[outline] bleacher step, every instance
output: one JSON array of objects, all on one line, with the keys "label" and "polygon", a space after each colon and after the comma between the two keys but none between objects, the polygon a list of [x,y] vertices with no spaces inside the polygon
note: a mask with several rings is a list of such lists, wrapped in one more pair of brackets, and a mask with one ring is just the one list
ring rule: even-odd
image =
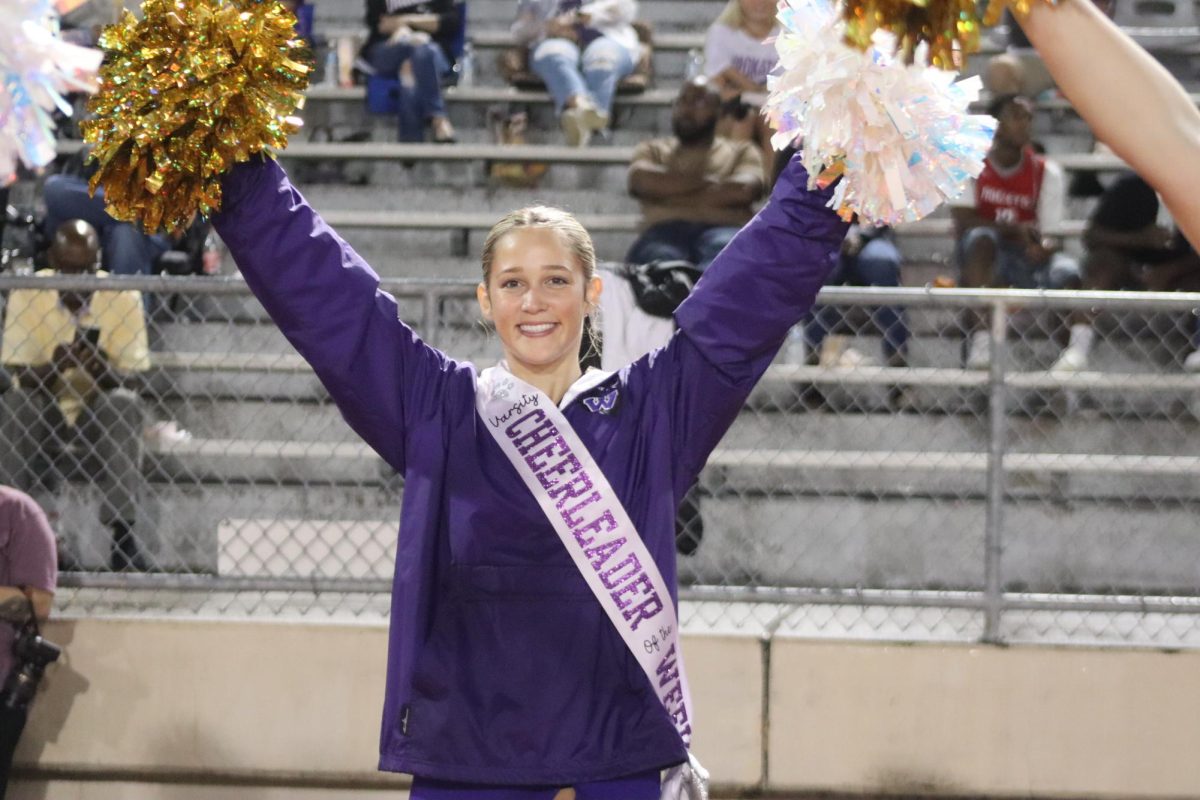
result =
[{"label": "bleacher step", "polygon": [[[737,498],[727,496],[702,498],[706,534],[698,554],[678,562],[682,583],[889,588],[978,589],[982,583],[985,504],[980,498],[856,497]],[[245,575],[271,558],[274,542],[282,542],[284,554],[297,552],[299,544],[319,538],[323,543],[310,556],[339,548],[339,533],[349,540],[349,548],[334,558],[348,557],[351,573],[389,575],[389,549],[405,545],[402,530],[397,541],[398,496],[381,491],[314,487],[206,487],[165,489],[147,508],[158,515],[141,521],[139,531],[162,568],[217,573],[223,535],[226,559],[255,550],[263,556],[247,558],[238,574]],[[1194,591],[1200,543],[1194,535],[1192,509],[1178,504],[1159,507],[1154,514],[1117,504],[1055,506],[1017,501],[1006,505],[1003,572],[1007,586],[1030,591],[1141,592]],[[87,568],[103,566],[110,535],[95,522],[99,498],[91,488],[73,487],[65,493],[59,529]],[[296,559],[291,574],[302,576],[338,574],[333,558]],[[265,574],[288,574],[277,561]],[[1096,515],[1104,514],[1105,526],[1095,525]],[[1135,576],[1127,569],[1130,562],[1139,565]],[[295,531],[296,541],[288,543],[287,531]]]}]

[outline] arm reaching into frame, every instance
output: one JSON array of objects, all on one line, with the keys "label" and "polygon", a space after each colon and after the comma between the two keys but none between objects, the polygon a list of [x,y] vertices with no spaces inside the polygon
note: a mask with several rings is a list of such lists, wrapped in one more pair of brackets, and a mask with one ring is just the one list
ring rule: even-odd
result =
[{"label": "arm reaching into frame", "polygon": [[1161,194],[1177,223],[1191,242],[1200,244],[1200,195],[1195,191],[1200,182],[1200,111],[1171,74],[1087,0],[1062,0],[1056,7],[1037,2],[1020,24],[1064,94],[1097,136]]}]

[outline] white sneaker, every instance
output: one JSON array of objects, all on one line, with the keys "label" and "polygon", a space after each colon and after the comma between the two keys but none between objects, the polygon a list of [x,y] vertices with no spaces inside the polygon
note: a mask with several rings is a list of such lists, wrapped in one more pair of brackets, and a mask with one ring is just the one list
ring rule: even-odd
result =
[{"label": "white sneaker", "polygon": [[1200,373],[1200,348],[1192,352],[1184,359],[1183,368],[1186,372],[1193,373]]},{"label": "white sneaker", "polygon": [[581,116],[583,122],[589,133],[603,131],[608,127],[610,120],[609,116],[606,112],[602,111],[590,102],[585,102],[580,107],[582,110]]},{"label": "white sneaker", "polygon": [[991,339],[988,331],[975,331],[969,338],[964,368],[972,370],[985,370],[990,368],[991,360]]},{"label": "white sneaker", "polygon": [[593,133],[607,129],[609,122],[609,115],[599,109],[589,100],[579,98],[574,107],[566,109],[562,112],[560,123],[566,137],[567,144],[572,147],[583,147],[589,144]]},{"label": "white sneaker", "polygon": [[190,441],[193,437],[190,432],[182,428],[173,420],[152,423],[144,429],[144,438],[148,443],[166,447],[177,445]]},{"label": "white sneaker", "polygon": [[839,355],[834,363],[830,365],[833,369],[850,370],[865,367],[870,367],[877,366],[877,362],[870,357],[865,355],[851,347],[847,347]]},{"label": "white sneaker", "polygon": [[560,118],[560,124],[566,139],[567,145],[571,147],[585,147],[590,139],[590,130],[584,122],[585,110],[577,106],[572,108],[564,109]]},{"label": "white sneaker", "polygon": [[1080,372],[1086,369],[1088,365],[1088,356],[1083,350],[1068,346],[1061,353],[1050,369],[1050,373],[1063,374],[1072,374]]}]

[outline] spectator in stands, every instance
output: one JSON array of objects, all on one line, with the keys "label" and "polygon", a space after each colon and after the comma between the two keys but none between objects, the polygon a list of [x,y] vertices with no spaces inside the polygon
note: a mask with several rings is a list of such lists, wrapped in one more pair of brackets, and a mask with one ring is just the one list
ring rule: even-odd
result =
[{"label": "spectator in stands", "polygon": [[672,128],[676,136],[645,141],[636,147],[629,173],[629,192],[641,202],[643,230],[626,257],[629,263],[642,264],[657,260],[684,260],[704,270],[753,214],[752,205],[762,198],[764,189],[762,160],[756,144],[734,141],[716,135],[721,102],[715,87],[703,75],[683,85],[672,107]]},{"label": "spectator in stands", "polygon": [[118,21],[122,5],[108,0],[63,0],[54,4],[60,15],[61,38],[70,43],[86,47],[97,47],[103,28]]},{"label": "spectator in stands", "polygon": [[[838,264],[827,280],[826,285],[899,287],[901,258],[889,227],[875,227],[857,223],[852,225],[843,243]],[[840,307],[817,305],[804,324],[807,361],[833,367],[850,368],[872,364],[870,358],[851,347],[826,358],[822,359],[822,345],[827,335],[841,320],[843,311]],[[872,321],[882,336],[883,362],[892,367],[906,366],[909,331],[902,309],[891,306],[882,306],[872,311]]]},{"label": "spectator in stands", "polygon": [[[1087,253],[1083,266],[1083,288],[1098,290],[1200,291],[1200,257],[1183,236],[1160,220],[1160,204],[1154,189],[1137,175],[1130,173],[1118,179],[1104,194],[1090,220],[1084,237]],[[1094,336],[1091,313],[1080,311],[1073,313],[1069,343],[1051,369],[1057,372],[1073,372],[1086,369]],[[1200,371],[1200,349],[1185,357],[1184,366],[1190,371]]]},{"label": "spectator in stands", "polygon": [[[145,413],[140,399],[130,388],[137,374],[150,368],[142,298],[138,291],[106,291],[86,292],[28,289],[12,291],[6,307],[0,361],[13,375],[17,384],[2,397],[3,416],[0,420],[0,481],[25,488],[37,485],[55,491],[64,464],[80,466],[93,476],[102,493],[100,520],[112,530],[111,568],[144,570],[148,567],[133,532],[138,498],[142,485],[142,436]],[[107,275],[96,271],[99,258],[99,236],[84,220],[64,222],[56,231],[49,255],[52,269],[40,271],[38,275]]]},{"label": "spectator in stands", "polygon": [[[27,495],[11,487],[0,485],[0,687],[15,665],[12,650],[15,637],[33,621],[44,622],[49,616],[57,580],[57,563],[55,538],[45,514],[38,504]],[[0,703],[0,798],[4,797],[14,752],[25,726],[27,708],[14,708],[6,703]]]},{"label": "spectator in stands", "polygon": [[[980,176],[968,187],[952,209],[958,241],[960,284],[965,287],[1078,288],[1079,266],[1059,250],[1060,243],[1042,233],[1060,228],[1066,206],[1062,168],[1034,151],[1031,138],[1033,107],[1029,100],[1012,94],[995,99],[987,111],[999,121]],[[964,325],[968,338],[965,361],[968,368],[985,370],[990,362],[990,338],[977,311],[964,314]]]},{"label": "spectator in stands", "polygon": [[313,20],[313,7],[302,0],[281,0],[282,5],[296,16],[295,32],[311,50],[315,50],[316,44]]},{"label": "spectator in stands", "polygon": [[766,96],[766,79],[778,60],[774,44],[766,40],[778,32],[775,0],[729,0],[724,10],[707,32],[704,51],[705,73],[719,90],[724,104],[724,112],[718,129],[721,134],[736,139],[757,142],[762,149],[764,166],[773,168],[774,154],[770,141],[773,130],[759,112]]},{"label": "spectator in stands", "polygon": [[138,225],[113,219],[106,211],[102,186],[92,197],[89,193],[87,176],[63,172],[47,178],[42,191],[47,213],[42,228],[49,236],[69,220],[84,220],[100,234],[102,265],[107,272],[122,275],[148,275],[153,273],[156,260],[172,247],[170,239],[164,234],[146,235]]},{"label": "spectator in stands", "polygon": [[397,78],[400,84],[399,139],[405,142],[423,142],[428,124],[434,143],[452,143],[456,141],[455,132],[448,116],[442,91],[442,82],[452,70],[454,57],[453,43],[459,31],[460,17],[453,0],[367,0],[366,22],[370,33],[361,54],[377,75]]},{"label": "spectator in stands", "polygon": [[587,146],[594,133],[606,130],[610,125],[612,101],[619,81],[634,70],[640,51],[638,36],[632,25],[637,13],[637,3],[633,0],[597,0],[585,3],[580,0],[520,0],[512,31],[517,41],[530,49],[530,67],[545,83],[553,99],[567,143],[572,146]]}]

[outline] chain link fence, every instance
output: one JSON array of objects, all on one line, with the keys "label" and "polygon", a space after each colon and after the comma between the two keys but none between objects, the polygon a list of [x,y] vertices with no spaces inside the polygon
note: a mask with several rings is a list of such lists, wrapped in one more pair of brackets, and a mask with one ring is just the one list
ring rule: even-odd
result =
[{"label": "chain link fence", "polygon": [[[1195,521],[1200,498],[1200,377],[1184,370],[1183,360],[1193,350],[1200,295],[831,288],[822,293],[823,310],[797,329],[708,464],[698,484],[690,533],[700,544],[680,561],[683,624],[693,630],[921,640],[1071,642],[1200,646],[1200,538]],[[64,563],[58,605],[67,613],[193,613],[379,617],[387,613],[403,481],[349,431],[317,380],[237,279],[0,276],[4,313],[0,479],[30,490],[54,516]],[[403,318],[450,355],[486,365],[500,356],[499,342],[480,325],[470,282],[404,280],[384,282],[400,301]],[[1060,361],[1069,326],[1082,320],[1096,332],[1088,357],[1066,369]],[[77,325],[69,307],[86,302]]]}]

